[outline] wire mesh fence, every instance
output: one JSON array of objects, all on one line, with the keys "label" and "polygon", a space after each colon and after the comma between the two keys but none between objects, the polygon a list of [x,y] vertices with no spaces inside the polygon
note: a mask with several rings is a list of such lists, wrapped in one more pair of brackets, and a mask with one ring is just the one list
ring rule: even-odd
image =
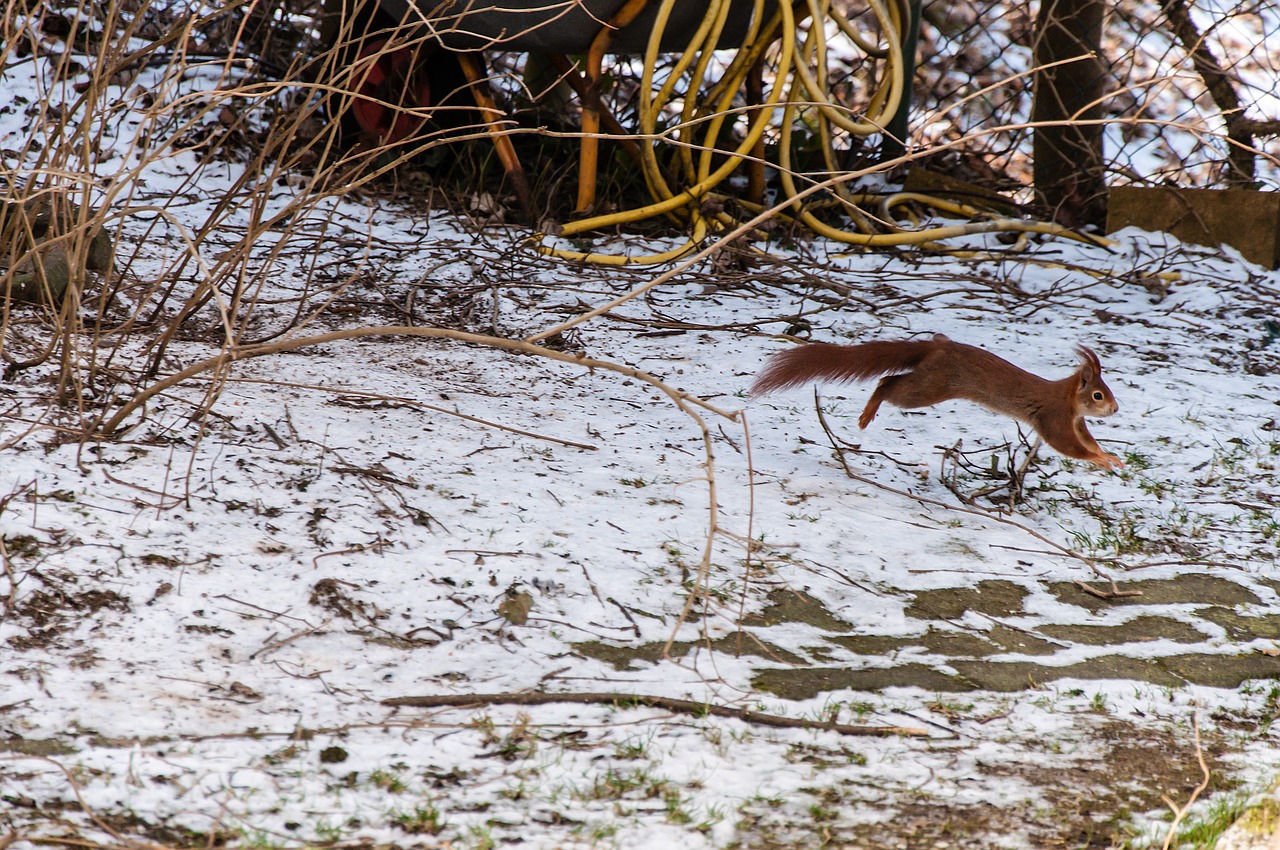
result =
[{"label": "wire mesh fence", "polygon": [[[792,6],[794,32],[769,31],[778,42],[759,55],[765,91],[794,72],[788,113],[769,119],[760,139],[770,153],[786,145],[790,162],[771,156],[770,165],[808,175],[874,167],[902,77],[911,80],[911,104],[904,142],[914,156],[989,187],[1013,191],[1021,201],[1032,201],[1035,46],[1046,1],[992,0],[958,4],[935,0],[922,4],[916,66],[901,51],[912,11],[908,0],[809,0]],[[1247,185],[1275,188],[1280,176],[1277,120],[1280,116],[1280,50],[1280,13],[1263,0],[1163,0],[1154,4],[1128,1],[1105,4],[1097,47],[1105,85],[1099,108],[1086,117],[1101,124],[1107,181],[1206,186]],[[265,1],[208,6],[193,3],[137,2],[106,18],[130,37],[166,44],[199,64],[237,56],[240,78],[350,86],[366,78],[361,51],[370,30],[382,27],[406,44],[449,39],[444,27],[395,27],[408,2]],[[663,148],[662,157],[689,162],[691,146],[729,151],[750,132],[753,100],[746,77],[725,78],[745,44],[734,51],[716,51],[694,63],[682,50],[644,56],[635,46],[606,58],[593,90],[612,123],[600,133],[648,135],[643,145]],[[494,92],[503,128],[573,133],[582,128],[584,93],[571,88],[572,73],[542,52],[503,52],[520,34],[504,33],[485,54],[484,81]],[[57,44],[79,18],[100,13],[72,2],[11,4],[5,46],[6,66],[50,49],[92,65],[96,40],[82,36],[79,43]],[[390,105],[463,111],[471,106],[462,74],[442,79],[438,68],[431,69],[433,92],[405,99],[419,83],[412,69],[395,67],[378,80],[376,97]],[[421,2],[407,15],[448,16],[453,6]],[[693,132],[725,111],[731,111],[712,137]],[[785,44],[795,49],[794,71],[777,65]],[[481,133],[473,114],[451,123]],[[224,113],[205,120],[207,135],[223,135],[215,123]],[[345,12],[348,21],[336,30],[324,21]],[[158,51],[141,49],[144,63],[157,61]],[[302,108],[314,89],[291,102]],[[316,117],[331,119],[340,109],[330,108]],[[665,88],[660,102],[646,88]],[[22,164],[11,157],[5,168],[21,170]],[[422,62],[438,51],[422,49]]]},{"label": "wire mesh fence", "polygon": [[[1280,11],[1263,0],[1142,3],[1124,0],[1106,5],[1101,34],[1101,57],[1106,76],[1104,157],[1109,181],[1219,188],[1248,182],[1267,189],[1280,188],[1280,143],[1276,135],[1280,113]],[[1031,138],[1033,43],[1039,2],[948,3],[939,1],[924,5],[919,72],[912,126],[924,150],[940,142],[964,139],[955,155],[975,177],[993,179],[1005,187],[1031,185]],[[1231,173],[1233,146],[1237,156],[1253,151],[1254,174]],[[1252,131],[1229,141],[1232,122],[1253,122]]]}]

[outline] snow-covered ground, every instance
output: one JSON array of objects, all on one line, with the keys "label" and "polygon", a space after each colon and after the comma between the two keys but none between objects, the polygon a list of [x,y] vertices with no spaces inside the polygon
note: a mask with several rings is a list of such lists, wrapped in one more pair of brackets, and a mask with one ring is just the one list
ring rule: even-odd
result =
[{"label": "snow-covered ground", "polygon": [[[1260,781],[1280,753],[1268,728],[1275,705],[1275,548],[1277,349],[1266,345],[1280,279],[1227,257],[1126,232],[1114,252],[1056,241],[997,261],[842,255],[817,242],[747,272],[695,273],[570,334],[581,354],[637,368],[749,422],[703,413],[715,458],[710,477],[698,422],[635,377],[445,340],[377,337],[330,343],[235,364],[209,417],[187,420],[209,386],[198,377],[159,396],[125,437],[85,446],[39,429],[4,450],[1,522],[6,546],[3,685],[5,818],[20,835],[139,833],[160,841],[288,844],[329,840],[464,846],[521,841],[530,846],[810,846],[818,835],[903,841],[953,832],[1016,848],[1082,829],[1109,839],[1165,795],[1184,801],[1199,780],[1191,723],[1197,718],[1222,786]],[[960,401],[917,413],[886,408],[866,433],[855,428],[867,387],[825,388],[821,404],[829,427],[861,448],[836,461],[807,390],[749,401],[744,390],[795,314],[811,310],[813,339],[896,338],[929,330],[988,347],[1042,375],[1066,374],[1076,342],[1096,348],[1122,409],[1093,432],[1129,466],[1106,474],[1042,450],[1026,472],[1025,498],[1010,515],[993,512],[1007,494],[965,501],[1026,456],[1013,423]],[[462,329],[522,338],[621,291],[645,274],[572,270],[487,241],[422,284],[418,280],[469,242],[454,220],[370,201],[343,205],[381,244],[415,243],[379,289],[454,308]],[[925,737],[864,738],[607,704],[415,709],[382,705],[396,696],[530,692],[657,694],[806,718],[923,728]],[[19,372],[8,384],[7,440],[46,394],[51,366]],[[216,347],[188,341],[172,346],[166,372],[210,356]],[[1072,583],[1109,589],[1086,560],[1140,596],[1100,601]],[[708,479],[715,481],[718,526],[705,576],[698,573],[709,530]],[[1164,295],[1149,291],[1151,271],[1180,273]],[[380,294],[355,288],[344,295],[357,308]],[[962,441],[962,466],[943,453]]]},{"label": "snow-covered ground", "polygon": [[[13,371],[0,386],[0,731],[0,847],[46,840],[272,847],[322,843],[439,847],[1099,847],[1162,842],[1171,817],[1162,796],[1202,820],[1271,780],[1280,754],[1270,722],[1280,708],[1277,549],[1280,277],[1223,252],[1124,231],[1111,249],[1052,239],[1011,254],[997,238],[972,237],[982,256],[860,254],[823,241],[760,245],[765,255],[703,266],[553,338],[557,359],[465,340],[374,333],[278,350],[199,374],[152,397],[117,438],[87,441],[57,427],[76,417],[54,401],[59,362]],[[290,220],[285,249],[265,236],[247,265],[249,336],[271,339],[332,293],[335,301],[291,336],[410,324],[519,341],[652,280],[654,270],[576,268],[528,253],[519,228],[474,229],[448,214],[372,192],[324,202]],[[855,426],[869,386],[824,387],[750,400],[745,392],[765,359],[803,326],[813,340],[861,341],[939,332],[992,350],[1042,376],[1067,375],[1078,343],[1097,350],[1121,411],[1091,428],[1128,467],[1107,473],[1041,449],[1031,461],[1015,423],[960,401],[917,412],[885,408],[865,433]],[[98,376],[127,375],[101,403],[123,404],[164,326],[229,244],[304,189],[287,181],[224,215],[199,246],[207,265],[160,284],[239,174],[224,162],[193,180],[195,157],[162,157],[141,176],[134,204],[165,197],[168,218],[125,214],[116,253],[127,282],[110,310],[164,317],[124,342],[105,335]],[[805,721],[897,727],[903,734],[872,737],[622,701],[512,705],[528,693],[667,696]],[[156,381],[219,353],[217,299],[166,346]],[[4,344],[30,347],[49,326],[34,307],[13,307]],[[423,696],[477,696],[471,705],[423,709],[383,701]]]}]

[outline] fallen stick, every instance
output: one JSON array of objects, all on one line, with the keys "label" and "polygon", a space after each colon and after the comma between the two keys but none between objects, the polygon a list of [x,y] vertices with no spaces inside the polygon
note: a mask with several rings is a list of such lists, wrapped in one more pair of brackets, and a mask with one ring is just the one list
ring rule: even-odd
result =
[{"label": "fallen stick", "polygon": [[522,693],[460,694],[397,697],[382,700],[382,704],[390,706],[424,708],[484,706],[499,704],[529,706],[563,703],[612,705],[619,707],[644,706],[700,716],[713,716],[733,718],[750,723],[781,728],[794,728],[831,731],[846,735],[879,736],[923,736],[929,734],[924,728],[840,724],[836,722],[805,720],[689,700],[651,695],[602,692],[568,693],[527,692]]}]

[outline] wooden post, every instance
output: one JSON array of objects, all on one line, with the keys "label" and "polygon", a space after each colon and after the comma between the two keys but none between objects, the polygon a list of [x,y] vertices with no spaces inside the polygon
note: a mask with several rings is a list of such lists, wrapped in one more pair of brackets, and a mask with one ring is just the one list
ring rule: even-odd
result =
[{"label": "wooden post", "polygon": [[1104,223],[1107,200],[1103,158],[1103,128],[1100,122],[1105,88],[1105,69],[1099,53],[1105,0],[1043,0],[1036,21],[1034,56],[1032,121],[1048,125],[1035,127],[1033,145],[1035,190],[1039,200],[1052,209],[1055,221],[1070,227]]}]

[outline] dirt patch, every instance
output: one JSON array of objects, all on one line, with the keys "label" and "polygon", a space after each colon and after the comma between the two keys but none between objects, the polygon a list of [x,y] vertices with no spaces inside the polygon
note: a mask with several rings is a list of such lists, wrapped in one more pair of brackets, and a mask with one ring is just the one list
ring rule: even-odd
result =
[{"label": "dirt patch", "polygon": [[1272,617],[1252,617],[1246,616],[1231,608],[1220,606],[1215,606],[1196,610],[1195,616],[1220,626],[1226,631],[1228,636],[1235,640],[1246,641],[1258,638],[1271,639],[1280,639],[1280,618]]},{"label": "dirt patch", "polygon": [[1164,639],[1180,643],[1198,643],[1208,640],[1208,635],[1181,621],[1165,617],[1149,616],[1140,616],[1123,624],[1112,626],[1074,625],[1046,625],[1039,627],[1037,631],[1048,636],[1076,643],[1096,646],[1115,645]]},{"label": "dirt patch", "polygon": [[786,622],[807,624],[824,631],[837,632],[850,632],[855,630],[853,625],[832,615],[820,601],[802,591],[776,590],[768,594],[769,604],[758,614],[749,615],[743,618],[743,626],[766,627]]},{"label": "dirt patch", "polygon": [[612,664],[618,670],[632,669],[635,662],[657,663],[666,657],[681,658],[696,646],[709,648],[735,657],[746,655],[757,657],[780,663],[799,665],[806,663],[806,659],[762,639],[747,631],[742,631],[708,642],[678,642],[671,644],[670,653],[666,653],[667,643],[660,641],[631,646],[622,646],[596,641],[589,641],[572,644],[575,650],[586,656]]},{"label": "dirt patch", "polygon": [[1062,679],[1094,680],[1121,679],[1146,682],[1161,686],[1176,686],[1184,684],[1176,675],[1148,660],[1117,655],[1089,659],[1072,665],[1054,667],[1031,662],[990,663],[957,661],[952,664],[966,686],[960,690],[984,689],[1001,692],[1017,692]]},{"label": "dirt patch", "polygon": [[32,572],[27,575],[41,581],[46,587],[23,596],[13,610],[16,620],[27,623],[27,634],[11,636],[5,643],[19,652],[60,646],[63,635],[78,628],[85,620],[104,610],[125,614],[132,609],[128,598],[112,590],[97,588],[76,590],[77,579],[66,580],[54,574]]},{"label": "dirt patch", "polygon": [[5,752],[48,757],[72,755],[77,752],[77,748],[64,741],[52,739],[0,738],[0,752]]},{"label": "dirt patch", "polygon": [[1152,659],[1115,655],[1103,656],[1064,666],[1053,666],[1030,662],[993,662],[981,660],[951,660],[947,663],[958,675],[947,673],[926,664],[912,663],[886,668],[861,669],[835,668],[808,668],[763,671],[752,680],[756,687],[789,699],[808,699],[822,692],[847,688],[860,691],[876,691],[896,687],[915,687],[931,691],[952,693],[984,690],[1009,693],[1032,689],[1051,682],[1067,679],[1092,681],[1118,679],[1143,682],[1163,687],[1179,687],[1188,683],[1223,688],[1234,688],[1251,679],[1280,679],[1280,659],[1257,653],[1244,655],[1189,654]]},{"label": "dirt patch", "polygon": [[1221,688],[1236,688],[1246,681],[1256,679],[1271,680],[1280,679],[1280,658],[1258,653],[1243,655],[1225,655],[1191,654],[1161,658],[1157,663],[1187,682]]},{"label": "dirt patch", "polygon": [[[1015,777],[1041,788],[1052,809],[1032,815],[1038,828],[1065,846],[1084,848],[1110,848],[1128,836],[1124,826],[1135,814],[1168,808],[1162,798],[1184,803],[1203,779],[1190,729],[1181,737],[1168,728],[1154,730],[1119,720],[1103,721],[1089,742],[1104,748],[1097,758],[1067,766],[1045,766],[1030,760],[1019,764],[992,766],[989,774]],[[1209,735],[1202,738],[1201,749],[1212,779],[1206,793],[1232,790],[1237,784],[1224,778],[1218,762],[1224,748],[1218,736]]]},{"label": "dirt patch", "polygon": [[1170,604],[1204,604],[1230,606],[1255,605],[1262,601],[1252,590],[1228,579],[1198,574],[1184,574],[1175,579],[1117,582],[1117,588],[1122,591],[1139,591],[1141,596],[1127,596],[1104,599],[1081,593],[1080,587],[1071,582],[1058,582],[1047,584],[1047,590],[1064,603],[1083,607],[1095,612],[1119,606]]},{"label": "dirt patch", "polygon": [[[933,800],[928,782],[915,795],[887,805],[874,789],[852,786],[804,789],[811,796],[803,802],[815,823],[801,834],[772,816],[767,804],[745,808],[743,826],[749,836],[736,846],[761,850],[797,850],[817,846],[917,850],[952,850],[963,847],[1001,848],[1066,847],[1089,850],[1116,847],[1132,836],[1128,825],[1134,815],[1166,808],[1163,797],[1184,803],[1203,778],[1190,732],[1181,738],[1171,729],[1151,730],[1100,713],[1094,722],[1084,719],[1085,737],[1078,742],[1084,755],[1075,759],[1051,750],[1047,741],[1040,756],[1015,763],[984,763],[976,782],[1010,780],[1026,791],[1026,801],[996,804]],[[1223,748],[1217,736],[1206,736],[1201,748],[1212,775],[1208,793],[1233,789],[1233,783],[1224,779],[1218,763]],[[874,823],[846,823],[844,812],[870,810],[879,815]],[[981,737],[983,726],[959,723],[962,732]],[[823,837],[823,844],[814,845],[815,832]],[[972,743],[958,743],[958,749],[967,749]]]},{"label": "dirt patch", "polygon": [[[880,823],[850,825],[840,823],[840,812],[868,808],[867,803],[833,789],[814,790],[807,812],[817,823],[804,830],[782,823],[767,805],[746,808],[740,824],[750,838],[731,846],[735,850],[811,850],[818,847],[842,848],[846,850],[955,850],[971,841],[984,848],[1015,847],[1013,843],[994,843],[997,832],[1009,836],[1022,831],[1011,822],[1008,811],[988,804],[971,805],[911,803],[897,808]],[[1004,829],[1017,829],[1012,834]]]},{"label": "dirt patch", "polygon": [[891,638],[880,636],[842,636],[828,638],[829,642],[839,645],[857,654],[872,657],[879,657],[903,650],[914,648],[923,648],[933,653],[942,653],[962,657],[984,657],[1001,651],[999,647],[980,636],[965,632],[941,630],[930,628],[926,633],[917,637]]},{"label": "dirt patch", "polygon": [[[1045,640],[1027,631],[1015,629],[1003,625],[997,624],[987,632],[987,638],[1000,647],[1002,651],[1016,654],[1041,656],[1046,655],[1051,655],[1062,647],[1062,643]],[[1036,629],[1037,633],[1044,633],[1045,629]]]},{"label": "dirt patch", "polygon": [[857,636],[853,635],[829,637],[827,641],[860,655],[878,657],[902,650],[914,648],[923,648],[931,653],[954,657],[980,658],[1003,653],[1013,653],[1029,655],[1051,655],[1062,646],[1026,632],[998,624],[986,632],[980,633],[930,627],[923,635],[903,638],[884,636]]},{"label": "dirt patch", "polygon": [[1010,616],[1022,612],[1024,600],[1030,593],[1023,585],[1003,580],[983,580],[974,587],[948,588],[916,592],[914,601],[906,609],[907,616],[923,619],[953,620],[958,618],[968,611],[974,611],[996,617]]},{"label": "dirt patch", "polygon": [[973,690],[973,686],[956,676],[941,672],[929,665],[918,663],[909,663],[896,666],[856,670],[845,668],[812,668],[767,670],[752,678],[752,685],[760,690],[788,699],[802,700],[811,698],[820,693],[848,688],[859,691],[872,692],[895,687],[915,687],[934,692],[953,692]]}]

